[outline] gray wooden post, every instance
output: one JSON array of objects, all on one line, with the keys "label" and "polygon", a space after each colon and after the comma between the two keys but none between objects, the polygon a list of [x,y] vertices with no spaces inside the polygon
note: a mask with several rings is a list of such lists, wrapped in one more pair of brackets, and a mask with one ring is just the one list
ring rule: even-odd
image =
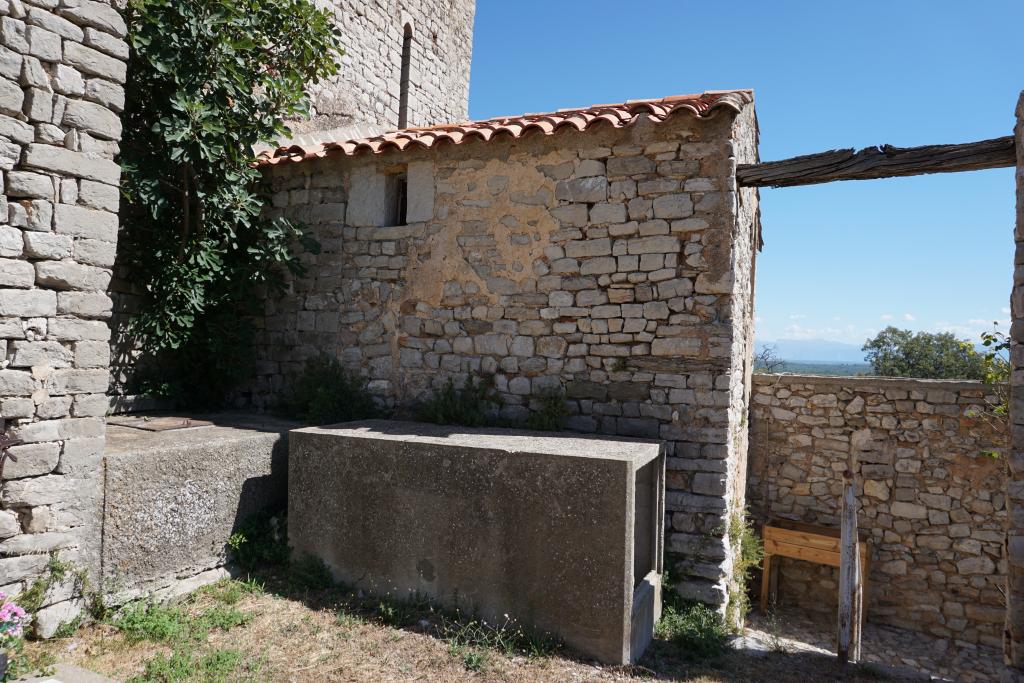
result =
[{"label": "gray wooden post", "polygon": [[856,486],[852,470],[846,470],[844,474],[844,490],[842,499],[840,523],[841,529],[838,626],[837,652],[841,662],[856,661],[860,658],[860,630],[861,598],[860,560],[858,546]]}]

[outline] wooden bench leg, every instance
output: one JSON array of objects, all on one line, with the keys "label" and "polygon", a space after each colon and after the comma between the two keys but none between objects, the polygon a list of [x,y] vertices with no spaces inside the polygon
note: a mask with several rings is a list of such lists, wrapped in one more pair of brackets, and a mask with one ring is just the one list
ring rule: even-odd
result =
[{"label": "wooden bench leg", "polygon": [[768,601],[771,581],[772,563],[773,556],[766,553],[763,560],[763,565],[760,604],[760,610],[762,614],[768,614]]}]

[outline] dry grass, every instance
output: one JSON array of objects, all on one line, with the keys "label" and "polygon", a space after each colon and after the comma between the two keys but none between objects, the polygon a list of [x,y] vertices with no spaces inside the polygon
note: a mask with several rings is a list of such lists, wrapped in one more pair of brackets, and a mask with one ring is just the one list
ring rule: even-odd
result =
[{"label": "dry grass", "polygon": [[[888,680],[870,670],[840,667],[834,659],[812,655],[774,653],[757,657],[732,652],[714,662],[689,663],[674,644],[657,640],[639,667],[602,667],[561,654],[530,656],[476,646],[464,646],[438,637],[438,620],[415,614],[412,625],[401,629],[382,623],[382,615],[366,603],[334,589],[291,592],[283,589],[249,590],[239,582],[226,582],[194,594],[181,603],[187,631],[171,636],[172,643],[130,639],[109,622],[82,627],[72,638],[28,645],[33,655],[47,653],[119,680],[228,682],[383,681],[519,681],[542,682],[586,681],[686,681],[692,683],[778,681],[867,681]],[[194,659],[185,677],[142,675],[153,657],[168,657],[176,650]],[[246,623],[225,628],[211,626],[210,611],[238,610]]]}]

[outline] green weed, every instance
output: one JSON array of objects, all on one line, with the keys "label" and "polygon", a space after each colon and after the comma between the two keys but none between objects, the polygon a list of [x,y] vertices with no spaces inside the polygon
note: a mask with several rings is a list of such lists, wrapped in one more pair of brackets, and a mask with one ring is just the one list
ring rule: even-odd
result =
[{"label": "green weed", "polygon": [[177,644],[183,641],[204,641],[212,630],[227,630],[248,623],[249,617],[235,609],[221,605],[216,605],[195,616],[179,605],[171,604],[162,604],[150,601],[132,603],[124,607],[110,623],[120,631],[128,642],[138,642],[144,640],[163,643]]},{"label": "green weed", "polygon": [[483,669],[489,658],[489,653],[484,650],[452,644],[449,644],[448,650],[450,655],[460,660],[464,668],[469,671],[479,671]]},{"label": "green weed", "polygon": [[495,650],[507,656],[523,655],[533,657],[548,656],[559,648],[557,640],[548,634],[542,634],[526,628],[506,615],[501,622],[491,623],[481,619],[468,617],[457,611],[449,615],[441,614],[441,622],[438,630],[439,636],[449,644],[450,648],[458,648],[460,652],[487,650]]},{"label": "green weed", "polygon": [[302,590],[326,590],[337,586],[330,571],[321,559],[309,554],[305,554],[293,560],[290,565],[288,578],[289,584],[293,589]]},{"label": "green weed", "polygon": [[558,431],[564,427],[565,420],[570,413],[566,404],[564,393],[559,389],[552,388],[542,391],[531,403],[531,413],[525,424],[530,429],[542,431]]},{"label": "green weed", "polygon": [[665,608],[662,617],[656,625],[655,630],[656,637],[675,643],[686,658],[694,660],[704,660],[717,658],[726,652],[729,634],[729,628],[720,613],[701,603],[683,603],[678,606],[669,604]]},{"label": "green weed", "polygon": [[234,605],[247,595],[257,595],[264,592],[264,584],[254,579],[250,578],[243,580],[225,579],[199,589],[196,594],[203,595],[208,595],[217,601],[227,605]]},{"label": "green weed", "polygon": [[752,525],[744,513],[734,512],[729,516],[727,533],[733,550],[733,563],[732,580],[729,592],[726,614],[727,621],[735,631],[742,628],[750,609],[750,602],[748,592],[748,585],[752,571],[760,565],[763,558],[763,546]]},{"label": "green weed", "polygon": [[246,519],[229,539],[227,544],[233,561],[248,572],[286,564],[289,560],[290,552],[287,543],[286,529],[287,525],[285,512],[272,510],[259,513]]},{"label": "green weed", "polygon": [[449,378],[443,388],[421,404],[418,411],[419,420],[438,424],[476,427],[485,426],[492,423],[491,416],[501,404],[500,396],[493,391],[493,381],[489,378],[469,377],[460,389],[455,386],[453,379]]},{"label": "green weed", "polygon": [[201,681],[205,683],[225,683],[243,660],[243,654],[234,650],[213,650],[198,658],[193,652],[183,649],[176,649],[169,657],[160,653],[146,662],[144,671],[141,675],[131,678],[128,683],[177,683],[187,681]]},{"label": "green weed", "polygon": [[56,630],[52,636],[56,639],[65,639],[73,637],[82,624],[83,620],[81,614],[70,621],[61,624]]},{"label": "green weed", "polygon": [[366,390],[367,380],[359,375],[351,373],[335,358],[327,356],[318,356],[307,361],[304,370],[294,382],[290,393],[282,406],[288,416],[313,424],[330,424],[379,417],[383,414],[370,393]]}]

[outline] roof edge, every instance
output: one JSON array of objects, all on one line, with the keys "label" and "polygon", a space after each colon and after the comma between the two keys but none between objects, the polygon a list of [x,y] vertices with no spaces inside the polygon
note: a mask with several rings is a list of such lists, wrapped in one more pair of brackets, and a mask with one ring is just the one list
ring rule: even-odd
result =
[{"label": "roof edge", "polygon": [[355,156],[418,148],[429,149],[444,143],[460,144],[473,140],[489,141],[505,135],[517,140],[533,130],[549,136],[565,128],[583,132],[607,123],[616,128],[624,128],[632,125],[646,115],[649,120],[660,123],[682,111],[701,119],[713,118],[723,110],[739,112],[754,101],[753,90],[719,90],[690,95],[679,95],[650,100],[632,100],[616,104],[605,104],[582,108],[563,109],[548,113],[533,113],[452,124],[445,124],[398,130],[367,138],[309,144],[293,144],[262,152],[257,158],[257,164],[263,166],[298,162],[334,155]]}]

